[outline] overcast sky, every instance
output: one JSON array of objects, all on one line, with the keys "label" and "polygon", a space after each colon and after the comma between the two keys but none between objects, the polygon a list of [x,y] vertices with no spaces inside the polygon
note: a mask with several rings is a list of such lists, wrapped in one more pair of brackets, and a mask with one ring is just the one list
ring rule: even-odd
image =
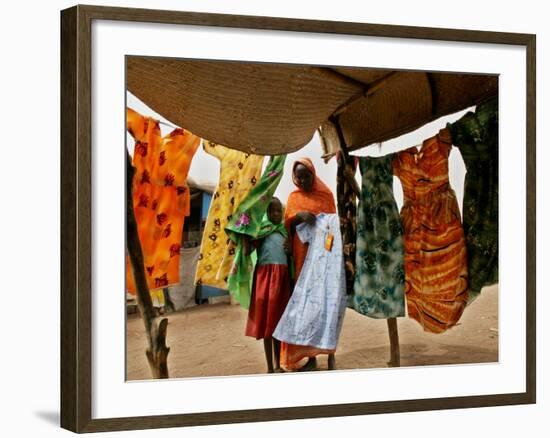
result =
[{"label": "overcast sky", "polygon": [[[291,167],[295,159],[301,157],[309,157],[314,163],[318,175],[336,194],[336,162],[333,157],[326,165],[321,158],[322,150],[319,138],[316,132],[310,143],[297,152],[288,155],[285,165],[285,172],[275,195],[285,203],[290,192],[295,189],[291,177]],[[422,127],[413,132],[382,143],[381,147],[377,146],[368,147],[352,153],[358,156],[378,156],[405,149],[411,146],[419,146],[423,140],[435,134],[449,122],[457,120],[472,107],[468,109],[439,119]],[[217,184],[219,172],[219,161],[199,148],[191,164],[189,176],[199,183]],[[459,151],[454,147],[449,158],[450,182],[456,193],[461,210],[462,202],[465,167]],[[128,91],[127,96],[127,105],[144,116],[149,116],[173,124],[168,120],[152,110]],[[394,190],[397,203],[400,209],[402,203],[402,190],[398,179],[394,176]],[[130,152],[133,152],[134,141],[131,136],[127,133],[127,146]],[[173,128],[160,124],[162,135],[169,133]],[[357,178],[360,182],[360,174],[358,170]],[[268,162],[266,158],[264,165]]]}]

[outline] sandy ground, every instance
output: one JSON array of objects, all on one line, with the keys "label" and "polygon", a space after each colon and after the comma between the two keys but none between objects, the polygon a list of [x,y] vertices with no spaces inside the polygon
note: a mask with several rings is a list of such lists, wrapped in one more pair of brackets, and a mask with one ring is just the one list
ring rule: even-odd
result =
[{"label": "sandy ground", "polygon": [[[178,378],[187,377],[239,375],[266,373],[266,367],[263,349],[263,342],[244,336],[244,330],[247,312],[238,305],[222,304],[211,304],[199,306],[167,315],[169,320],[167,344],[171,349],[168,359],[170,377]],[[407,318],[398,318],[401,355],[401,366],[408,366],[494,362],[498,361],[498,288],[494,286],[483,290],[480,297],[466,309],[459,325],[445,333],[436,335],[423,332],[419,324]],[[385,368],[389,357],[389,341],[386,321],[370,319],[347,308],[336,356],[337,369]],[[146,344],[142,320],[136,315],[127,316],[127,380],[150,379],[150,374],[144,352]],[[326,369],[326,356],[319,356],[320,369]]]}]

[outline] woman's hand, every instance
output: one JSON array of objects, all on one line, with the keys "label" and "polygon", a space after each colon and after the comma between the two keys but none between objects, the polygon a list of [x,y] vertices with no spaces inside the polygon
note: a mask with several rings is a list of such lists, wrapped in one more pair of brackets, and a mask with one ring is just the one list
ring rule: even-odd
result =
[{"label": "woman's hand", "polygon": [[299,223],[300,222],[304,222],[308,224],[309,225],[314,225],[316,221],[316,216],[309,212],[300,212],[296,214],[296,217],[300,219]]},{"label": "woman's hand", "polygon": [[290,229],[291,235],[294,235],[295,231],[297,225],[304,222],[310,225],[311,225],[315,224],[316,218],[312,213],[303,211],[305,212],[297,212],[290,224]]}]

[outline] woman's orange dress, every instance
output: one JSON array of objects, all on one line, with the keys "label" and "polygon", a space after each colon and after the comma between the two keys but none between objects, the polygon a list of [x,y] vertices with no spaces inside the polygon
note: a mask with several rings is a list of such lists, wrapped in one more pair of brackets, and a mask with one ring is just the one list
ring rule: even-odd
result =
[{"label": "woman's orange dress", "polygon": [[468,279],[466,246],[459,208],[455,194],[449,183],[448,166],[448,159],[452,145],[446,130],[442,130],[439,134],[424,141],[419,152],[414,146],[396,154],[393,163],[393,172],[401,181],[405,198],[401,213],[405,244],[405,266],[407,307],[409,316],[418,321],[426,332],[440,333],[456,325],[464,310],[468,299]]}]

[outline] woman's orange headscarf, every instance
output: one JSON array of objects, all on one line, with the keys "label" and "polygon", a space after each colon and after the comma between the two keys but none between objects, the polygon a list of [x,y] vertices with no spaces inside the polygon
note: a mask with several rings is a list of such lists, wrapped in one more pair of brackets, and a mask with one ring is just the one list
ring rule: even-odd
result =
[{"label": "woman's orange headscarf", "polygon": [[[285,210],[285,225],[289,231],[291,222],[299,212],[309,212],[315,215],[322,213],[336,213],[336,207],[333,194],[329,187],[316,175],[315,167],[309,158],[300,158],[293,163],[292,176],[294,184],[298,186],[295,176],[295,169],[298,164],[304,165],[313,175],[313,183],[311,191],[307,192],[299,188],[291,193],[289,196]],[[295,268],[295,276],[297,279],[303,265],[307,251],[307,245],[301,242],[297,235],[292,236],[292,245]]]}]

